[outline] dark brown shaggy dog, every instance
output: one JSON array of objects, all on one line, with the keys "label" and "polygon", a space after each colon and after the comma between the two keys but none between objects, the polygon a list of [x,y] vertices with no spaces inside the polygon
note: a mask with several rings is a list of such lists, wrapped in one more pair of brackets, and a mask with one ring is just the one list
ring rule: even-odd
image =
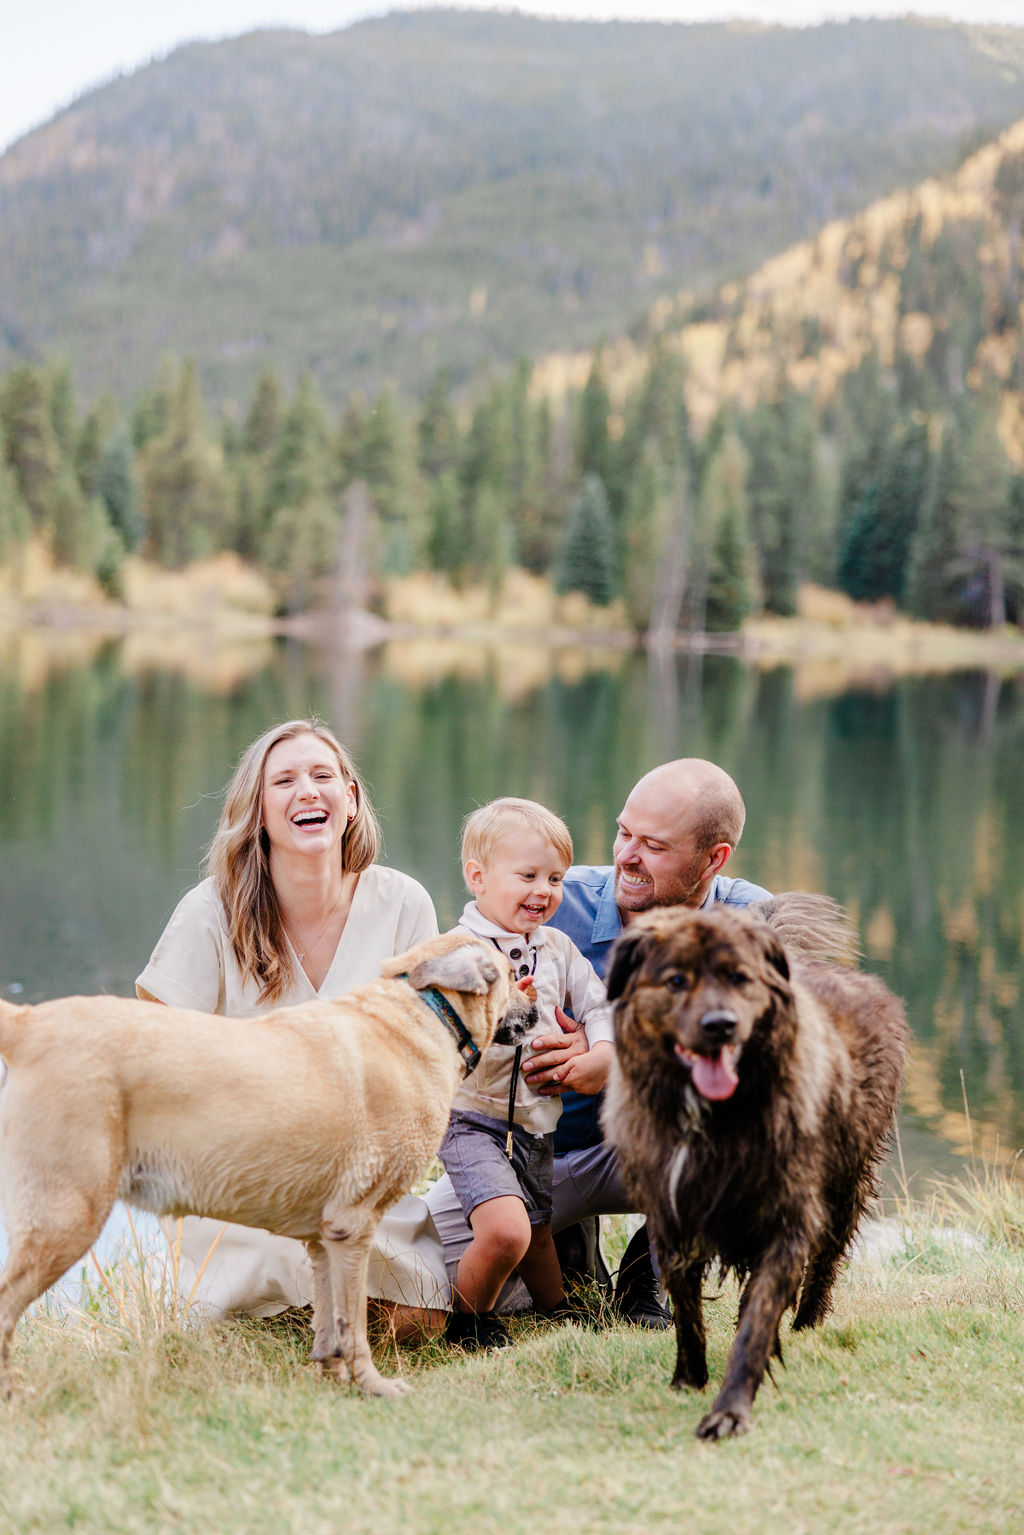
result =
[{"label": "dark brown shaggy dog", "polygon": [[[836,1272],[871,1196],[901,1088],[909,1036],[900,1002],[874,977],[797,956],[764,919],[718,905],[706,911],[678,907],[655,910],[635,919],[615,945],[607,977],[609,996],[615,1000],[616,1056],[604,1117],[606,1132],[619,1148],[626,1185],[646,1213],[675,1314],[678,1356],[672,1386],[704,1387],[708,1379],[701,1297],[705,1273],[714,1262],[742,1279],[738,1326],[719,1394],[696,1433],[713,1440],[748,1430],[753,1401],[773,1354],[781,1358],[779,1327],[786,1308],[796,1305],[795,1330],[815,1325],[827,1315]],[[775,915],[784,916],[787,897],[777,897]]]}]

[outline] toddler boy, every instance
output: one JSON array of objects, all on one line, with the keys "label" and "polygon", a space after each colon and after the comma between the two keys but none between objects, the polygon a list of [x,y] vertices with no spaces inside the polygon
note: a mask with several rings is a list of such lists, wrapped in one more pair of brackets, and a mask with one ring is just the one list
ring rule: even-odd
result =
[{"label": "toddler boy", "polygon": [[[520,1061],[531,1040],[518,1047],[491,1045],[454,1097],[451,1121],[439,1154],[474,1235],[457,1268],[448,1340],[484,1346],[508,1341],[493,1312],[500,1290],[514,1269],[519,1271],[539,1311],[550,1314],[564,1305],[561,1273],[551,1233],[553,1134],[561,1108],[558,1097],[542,1097],[519,1072]],[[507,958],[519,984],[536,986],[539,1020],[533,1035],[550,1034],[557,1023],[572,1027],[562,1008],[570,1008],[578,1026],[585,1028],[589,1047],[611,1053],[613,1046],[611,1011],[597,973],[566,935],[543,927],[561,902],[563,877],[573,857],[570,833],[562,820],[535,801],[505,797],[482,806],[465,819],[462,842],[463,877],[474,898],[466,905],[458,925],[493,943]]]}]

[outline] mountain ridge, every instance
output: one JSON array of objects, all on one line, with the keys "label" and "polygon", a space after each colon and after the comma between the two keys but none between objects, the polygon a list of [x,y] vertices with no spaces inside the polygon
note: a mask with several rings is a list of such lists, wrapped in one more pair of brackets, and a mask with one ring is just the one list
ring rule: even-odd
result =
[{"label": "mountain ridge", "polygon": [[881,193],[958,162],[970,137],[997,131],[1024,111],[1024,31],[905,21],[852,23],[810,29],[654,23],[584,23],[442,11],[395,13],[319,37],[288,29],[252,32],[220,43],[193,43],[88,93],[0,156],[0,364],[63,354],[88,395],[107,388],[123,398],[147,384],[165,350],[196,357],[207,396],[240,399],[269,359],[291,384],[306,371],[334,403],[388,380],[415,394],[443,364],[458,382],[515,357],[613,336],[684,283],[704,293]]}]

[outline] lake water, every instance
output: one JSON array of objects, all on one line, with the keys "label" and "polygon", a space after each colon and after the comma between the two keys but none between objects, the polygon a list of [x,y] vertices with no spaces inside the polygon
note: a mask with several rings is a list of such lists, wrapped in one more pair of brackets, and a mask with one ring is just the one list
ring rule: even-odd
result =
[{"label": "lake water", "polygon": [[1024,674],[973,673],[850,681],[833,668],[753,667],[730,655],[649,660],[639,653],[425,642],[393,643],[365,653],[267,639],[234,645],[149,634],[111,640],[82,633],[36,632],[0,637],[0,996],[33,1002],[74,992],[128,994],[177,898],[192,883],[218,815],[220,791],[244,745],[272,722],[313,711],[327,719],[355,753],[385,827],[386,861],[414,874],[432,892],[442,926],[453,922],[463,902],[458,859],[459,822],[470,808],[500,793],[541,799],[568,820],[580,862],[608,862],[616,815],[630,786],[649,766],[676,755],[709,756],[736,777],[748,806],[747,830],[728,870],[771,888],[825,890],[846,906],[858,924],[866,963],[905,997],[916,1043],[901,1126],[904,1156],[918,1190],[973,1152],[1008,1160],[1024,1143],[1024,792]]}]

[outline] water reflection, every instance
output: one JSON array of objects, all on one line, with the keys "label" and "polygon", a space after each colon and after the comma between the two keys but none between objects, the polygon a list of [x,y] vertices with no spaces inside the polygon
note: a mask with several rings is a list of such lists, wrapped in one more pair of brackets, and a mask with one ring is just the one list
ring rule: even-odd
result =
[{"label": "water reflection", "polygon": [[432,890],[442,924],[452,922],[463,900],[457,860],[458,828],[466,811],[499,792],[543,799],[569,820],[580,861],[607,861],[615,816],[635,778],[655,762],[682,753],[712,757],[737,777],[748,803],[748,827],[733,869],[771,888],[827,889],[855,915],[868,961],[906,999],[918,1045],[908,1091],[906,1132],[921,1170],[968,1149],[967,1099],[974,1149],[1007,1157],[1024,1144],[1024,1018],[1020,1004],[1024,926],[1024,802],[1019,790],[1024,680],[978,671],[827,689],[820,669],[756,669],[729,655],[646,657],[629,651],[397,642],[366,653],[288,642],[235,645],[32,634],[0,638],[0,989],[32,1001],[80,990],[127,994],[179,894],[192,883],[219,809],[218,793],[242,747],[271,721],[314,710],[332,722],[363,768],[385,827],[387,861],[411,872]]}]

